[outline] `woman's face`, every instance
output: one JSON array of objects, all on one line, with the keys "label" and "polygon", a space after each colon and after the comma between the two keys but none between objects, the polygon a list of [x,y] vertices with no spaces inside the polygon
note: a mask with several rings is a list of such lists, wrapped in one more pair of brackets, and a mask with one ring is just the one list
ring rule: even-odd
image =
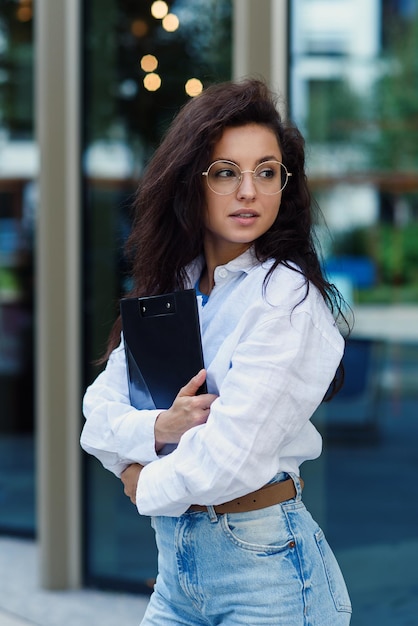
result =
[{"label": "woman's face", "polygon": [[[242,175],[241,183],[236,190],[226,195],[218,195],[205,183],[206,208],[204,221],[205,227],[205,250],[213,253],[223,263],[236,257],[250,247],[252,243],[268,230],[276,219],[280,207],[282,192],[270,196],[261,191],[264,176],[268,177],[270,173],[269,169],[260,176],[261,184],[255,184],[251,171],[264,162],[271,161],[282,162],[282,156],[275,133],[266,126],[256,124],[250,124],[240,127],[226,128],[213,150],[211,163],[218,160],[234,162],[243,171],[248,171]],[[229,170],[217,174],[221,179],[230,175]]]}]

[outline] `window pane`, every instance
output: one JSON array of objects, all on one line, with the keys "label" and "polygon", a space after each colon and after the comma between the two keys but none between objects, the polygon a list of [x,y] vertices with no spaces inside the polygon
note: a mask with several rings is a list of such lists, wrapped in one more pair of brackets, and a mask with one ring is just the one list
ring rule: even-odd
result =
[{"label": "window pane", "polygon": [[36,200],[36,188],[33,181],[37,168],[37,157],[33,135],[33,39],[32,2],[26,2],[24,9],[14,1],[3,0],[0,7],[0,400],[0,532],[32,536],[35,531],[34,496],[34,456],[33,431],[34,427],[33,374],[33,254]]},{"label": "window pane", "polygon": [[[164,131],[181,105],[202,86],[231,78],[231,0],[178,0],[168,3],[169,20],[152,16],[149,2],[130,2],[126,0],[93,0],[84,4],[84,67],[85,101],[84,158],[85,186],[84,208],[85,258],[84,262],[85,298],[85,385],[91,382],[99,370],[90,364],[103,353],[107,336],[116,314],[120,295],[127,286],[122,246],[130,227],[130,204],[143,169],[156,147]],[[86,547],[86,580],[90,583],[134,589],[149,589],[156,574],[156,556],[153,537],[148,518],[139,517],[136,510],[124,495],[120,481],[101,468],[93,458],[86,458]]]},{"label": "window pane", "polygon": [[418,507],[413,497],[418,439],[418,223],[418,4],[416,0],[348,0],[336,3],[311,0],[297,0],[291,4],[291,115],[305,133],[312,191],[321,208],[330,232],[320,222],[317,227],[326,269],[331,280],[339,286],[354,311],[355,325],[345,353],[346,382],[341,393],[315,416],[326,440],[322,464],[325,489],[321,514],[330,542],[338,554],[354,602],[353,624],[408,624],[415,619],[417,578],[415,565],[418,554]]}]

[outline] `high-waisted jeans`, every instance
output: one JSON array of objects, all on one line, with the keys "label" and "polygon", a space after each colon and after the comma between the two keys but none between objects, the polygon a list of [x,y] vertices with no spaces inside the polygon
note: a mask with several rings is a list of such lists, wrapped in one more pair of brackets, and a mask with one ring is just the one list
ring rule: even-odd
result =
[{"label": "high-waisted jeans", "polygon": [[[200,625],[249,626],[346,626],[350,624],[351,610],[350,601],[342,574],[322,531],[314,521],[302,502],[299,479],[292,474],[297,493],[294,499],[263,509],[250,512],[217,515],[210,506],[207,512],[187,512],[179,517],[156,517],[152,519],[158,550],[158,575],[155,587],[141,625],[146,626]],[[287,474],[280,474],[279,479],[288,478]]]}]

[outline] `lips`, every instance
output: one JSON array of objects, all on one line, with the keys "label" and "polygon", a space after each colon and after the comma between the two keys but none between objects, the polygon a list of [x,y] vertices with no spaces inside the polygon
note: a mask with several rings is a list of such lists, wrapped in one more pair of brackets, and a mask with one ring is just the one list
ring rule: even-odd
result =
[{"label": "lips", "polygon": [[247,210],[238,210],[231,214],[231,217],[244,218],[254,218],[259,216],[260,215],[256,212]]}]

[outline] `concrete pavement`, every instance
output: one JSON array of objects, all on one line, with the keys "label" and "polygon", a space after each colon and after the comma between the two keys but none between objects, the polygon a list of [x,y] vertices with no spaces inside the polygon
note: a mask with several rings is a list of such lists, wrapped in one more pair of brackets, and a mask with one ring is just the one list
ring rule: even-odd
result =
[{"label": "concrete pavement", "polygon": [[118,624],[125,626],[138,626],[141,620],[148,602],[148,597],[129,594],[84,589],[60,591],[48,591],[40,588],[38,549],[35,541],[0,537],[0,626],[91,626],[97,624],[101,626],[114,626]]},{"label": "concrete pavement", "polygon": [[20,618],[4,612],[0,611],[0,625],[3,626],[32,626],[30,625],[34,623],[33,622],[29,622]]}]

